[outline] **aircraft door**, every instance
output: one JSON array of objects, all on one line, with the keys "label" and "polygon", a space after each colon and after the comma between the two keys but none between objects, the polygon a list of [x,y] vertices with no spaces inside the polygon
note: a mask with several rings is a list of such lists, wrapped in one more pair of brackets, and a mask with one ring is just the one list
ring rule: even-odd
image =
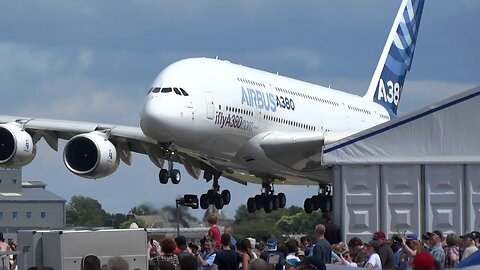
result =
[{"label": "aircraft door", "polygon": [[207,94],[205,95],[206,107],[206,118],[210,120],[213,120],[214,118],[214,101],[213,97],[209,94]]},{"label": "aircraft door", "polygon": [[318,121],[317,130],[318,132],[322,132],[323,134],[324,130],[324,125],[322,119],[319,119]]},{"label": "aircraft door", "polygon": [[262,115],[262,114],[261,110],[257,110],[259,111],[255,112],[254,121],[254,128],[257,129],[259,128]]}]

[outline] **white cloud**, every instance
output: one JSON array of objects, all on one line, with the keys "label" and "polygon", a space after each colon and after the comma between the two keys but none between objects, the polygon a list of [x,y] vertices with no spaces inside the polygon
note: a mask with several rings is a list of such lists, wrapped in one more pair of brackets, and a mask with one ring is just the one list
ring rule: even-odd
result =
[{"label": "white cloud", "polygon": [[83,51],[79,52],[77,58],[78,62],[78,66],[82,68],[86,68],[90,66],[91,66],[94,61],[94,55],[92,50],[81,50]]}]

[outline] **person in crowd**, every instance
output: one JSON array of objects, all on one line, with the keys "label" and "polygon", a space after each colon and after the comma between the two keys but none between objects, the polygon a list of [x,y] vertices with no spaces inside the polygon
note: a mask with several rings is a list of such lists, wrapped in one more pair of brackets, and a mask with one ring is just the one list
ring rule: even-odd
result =
[{"label": "person in crowd", "polygon": [[175,240],[178,250],[179,251],[177,255],[179,260],[180,260],[184,257],[192,255],[188,250],[187,246],[187,242],[186,238],[182,235],[180,235],[176,237]]},{"label": "person in crowd", "polygon": [[475,239],[473,235],[471,234],[466,234],[461,237],[465,248],[463,253],[462,260],[465,259],[478,250],[478,249],[475,244]]},{"label": "person in crowd", "polygon": [[283,270],[283,268],[285,264],[285,257],[283,253],[283,252],[277,250],[278,246],[277,245],[277,241],[273,238],[271,238],[266,241],[266,251],[262,252],[261,256],[259,257],[267,262],[267,263],[275,265],[275,270]]},{"label": "person in crowd", "polygon": [[337,244],[332,244],[331,249],[332,249],[331,258],[331,263],[334,264],[340,264],[341,262],[340,254],[341,254],[343,250],[342,249],[342,245],[339,243],[335,243]]},{"label": "person in crowd", "polygon": [[382,269],[393,269],[393,251],[389,244],[387,242],[384,232],[380,231],[378,231],[374,233],[372,240],[374,240],[378,242],[380,246],[379,253],[378,253],[380,257],[382,264]]},{"label": "person in crowd", "polygon": [[429,251],[432,256],[437,263],[443,266],[445,263],[445,252],[442,246],[443,238],[443,234],[440,230],[436,230],[432,232],[428,232],[427,235],[429,236],[430,242],[430,246],[431,246]]},{"label": "person in crowd", "polygon": [[0,232],[0,251],[9,251],[10,249],[9,245],[6,243],[2,232]]},{"label": "person in crowd", "polygon": [[101,263],[98,257],[94,255],[87,255],[83,257],[81,261],[81,270],[100,270],[101,268]]},{"label": "person in crowd", "polygon": [[108,269],[111,270],[127,270],[129,269],[129,265],[127,261],[124,259],[120,257],[114,257],[108,260]]},{"label": "person in crowd", "polygon": [[433,270],[435,269],[435,265],[433,256],[429,253],[424,251],[420,251],[414,258],[411,264],[413,270]]},{"label": "person in crowd", "polygon": [[326,229],[325,230],[325,239],[331,244],[335,244],[341,242],[341,235],[339,226],[335,223],[333,221],[331,217],[328,213],[323,214],[323,215],[325,222],[324,224]]},{"label": "person in crowd", "polygon": [[398,270],[406,270],[408,267],[408,260],[405,252],[403,247],[404,245],[404,241],[400,235],[393,235],[392,238],[392,250],[394,251],[393,262],[393,269]]},{"label": "person in crowd", "polygon": [[207,237],[214,240],[216,249],[221,249],[222,247],[220,230],[216,224],[217,224],[217,219],[218,219],[216,215],[212,213],[208,216],[207,221],[210,225],[211,226],[207,234]]},{"label": "person in crowd", "polygon": [[250,242],[251,251],[253,258],[254,259],[258,259],[260,254],[262,253],[257,249],[256,240],[255,238],[248,237],[250,238],[245,238],[248,239]]},{"label": "person in crowd", "polygon": [[237,242],[236,238],[233,235],[234,231],[232,227],[228,227],[225,229],[225,233],[229,234],[230,236],[230,247],[233,249],[231,250],[236,250]]},{"label": "person in crowd", "polygon": [[173,239],[167,238],[160,243],[162,254],[156,257],[157,258],[155,260],[158,268],[159,262],[166,262],[171,263],[174,267],[175,270],[179,270],[180,268],[178,255],[174,254],[175,249],[177,248],[176,243]]},{"label": "person in crowd", "polygon": [[180,259],[180,270],[198,270],[198,262],[197,257],[191,254],[189,254],[187,255],[182,257],[182,259]]},{"label": "person in crowd", "polygon": [[417,235],[412,233],[413,234],[408,234],[403,237],[399,237],[401,242],[398,250],[394,255],[394,269],[407,269],[413,260],[414,256],[416,255],[419,244]]},{"label": "person in crowd", "polygon": [[372,240],[366,244],[367,248],[368,259],[364,267],[368,269],[382,269],[382,263],[379,255],[380,245],[377,240]]},{"label": "person in crowd", "polygon": [[306,236],[302,236],[300,239],[300,241],[301,247],[305,254],[305,256],[309,256],[310,253],[312,248],[312,242],[310,238],[311,237]]},{"label": "person in crowd", "polygon": [[287,249],[287,254],[285,264],[286,262],[286,267],[287,269],[287,264],[292,270],[293,268],[297,269],[300,265],[301,259],[297,256],[298,254],[299,248],[297,240],[293,239],[290,239],[286,241],[285,245]]},{"label": "person in crowd", "polygon": [[269,266],[267,262],[266,262],[262,259],[254,259],[249,265],[249,270],[268,270],[269,268]]},{"label": "person in crowd", "polygon": [[147,246],[147,257],[149,270],[155,270],[155,259],[160,253],[160,246],[158,242],[152,238],[148,243]]},{"label": "person in crowd", "polygon": [[480,249],[480,232],[476,231],[472,231],[471,234],[474,236],[475,240],[475,245],[478,246],[476,247]]},{"label": "person in crowd", "polygon": [[237,242],[236,250],[240,258],[241,264],[240,270],[248,270],[249,268],[249,264],[251,260],[255,259],[255,257],[253,253],[252,252],[251,244],[249,240],[248,239],[244,239],[239,242]]},{"label": "person in crowd", "polygon": [[210,270],[213,266],[216,255],[216,254],[214,246],[215,245],[212,239],[206,239],[205,242],[205,251],[201,254],[197,254],[199,263],[200,265],[199,270]]},{"label": "person in crowd", "polygon": [[214,269],[223,270],[238,270],[239,266],[239,257],[237,253],[230,248],[230,235],[225,233],[220,236],[222,237],[221,238],[222,250],[218,251],[214,260]]},{"label": "person in crowd", "polygon": [[341,265],[345,265],[353,267],[357,267],[357,263],[355,262],[353,262],[352,254],[347,250],[340,254],[340,263]]},{"label": "person in crowd", "polygon": [[445,252],[446,256],[445,261],[445,268],[455,268],[459,262],[460,258],[460,254],[459,241],[458,237],[453,233],[451,233],[447,235],[446,240],[446,245]]},{"label": "person in crowd", "polygon": [[311,254],[311,256],[318,257],[319,257],[322,262],[326,264],[330,264],[331,262],[331,252],[332,252],[330,243],[325,239],[325,226],[322,224],[318,224],[315,228],[315,234],[317,241],[313,247]]},{"label": "person in crowd", "polygon": [[349,240],[348,245],[350,252],[353,261],[356,262],[358,267],[363,267],[368,259],[368,254],[366,253],[366,249],[362,241],[362,240],[357,237],[354,237]]}]

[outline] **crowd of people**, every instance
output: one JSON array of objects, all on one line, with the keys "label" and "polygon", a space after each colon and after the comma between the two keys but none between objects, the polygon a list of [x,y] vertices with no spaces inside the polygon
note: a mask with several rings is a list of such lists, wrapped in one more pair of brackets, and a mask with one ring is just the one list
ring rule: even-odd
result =
[{"label": "crowd of people", "polygon": [[[209,220],[211,227],[208,234],[201,242],[199,247],[193,244],[187,245],[185,237],[181,236],[174,239],[165,239],[159,243],[152,242],[149,246],[149,261],[151,270],[267,270],[319,270],[326,269],[326,265],[331,264],[359,267],[369,269],[396,269],[433,270],[451,268],[455,268],[459,262],[473,254],[480,246],[480,233],[475,231],[459,237],[452,233],[445,237],[442,232],[437,230],[423,234],[420,238],[415,234],[394,234],[390,239],[381,231],[375,232],[369,240],[365,242],[355,236],[346,242],[341,242],[339,227],[327,216],[324,223],[316,226],[313,231],[313,237],[304,236],[297,239],[288,239],[284,241],[279,241],[269,235],[258,241],[252,238],[238,240],[234,237],[232,228],[228,228],[221,234],[213,215]],[[189,261],[190,269],[182,268],[182,261],[187,257]]]}]

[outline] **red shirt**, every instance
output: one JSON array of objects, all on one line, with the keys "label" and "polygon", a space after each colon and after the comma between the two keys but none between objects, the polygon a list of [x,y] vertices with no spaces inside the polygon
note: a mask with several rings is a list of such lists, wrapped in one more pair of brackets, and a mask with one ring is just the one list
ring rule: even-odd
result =
[{"label": "red shirt", "polygon": [[219,228],[215,225],[211,225],[213,226],[209,229],[208,234],[209,237],[214,240],[216,249],[221,249],[222,245],[221,244],[221,236]]}]

